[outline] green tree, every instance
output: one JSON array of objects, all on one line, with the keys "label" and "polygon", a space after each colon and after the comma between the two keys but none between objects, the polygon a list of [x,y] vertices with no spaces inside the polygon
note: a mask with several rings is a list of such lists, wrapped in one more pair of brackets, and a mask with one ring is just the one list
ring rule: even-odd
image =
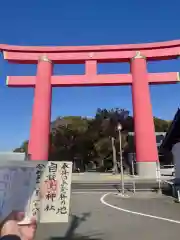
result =
[{"label": "green tree", "polygon": [[[80,167],[83,169],[87,169],[88,163],[93,162],[100,167],[107,167],[112,165],[112,146],[111,137],[115,138],[115,143],[117,155],[117,160],[119,160],[119,138],[117,128],[118,123],[121,123],[122,127],[122,147],[125,152],[134,151],[134,147],[133,136],[127,143],[127,138],[128,132],[133,132],[134,128],[133,117],[129,116],[129,112],[125,109],[117,108],[109,109],[102,109],[98,108],[94,118],[84,118],[80,116],[75,116],[59,117],[51,123],[50,146],[50,150],[49,159],[52,160],[60,161],[64,160],[69,161],[73,161],[75,167]],[[167,131],[171,122],[167,121],[154,117],[154,123],[156,131],[163,132]],[[16,152],[27,152],[28,146],[28,141],[25,141],[20,147],[13,150]]]},{"label": "green tree", "polygon": [[156,117],[154,117],[154,123],[156,132],[167,132],[169,127],[171,123],[171,121],[168,121],[160,119]]},{"label": "green tree", "polygon": [[23,152],[27,153],[28,151],[28,141],[24,141],[19,148],[14,149],[14,152]]}]

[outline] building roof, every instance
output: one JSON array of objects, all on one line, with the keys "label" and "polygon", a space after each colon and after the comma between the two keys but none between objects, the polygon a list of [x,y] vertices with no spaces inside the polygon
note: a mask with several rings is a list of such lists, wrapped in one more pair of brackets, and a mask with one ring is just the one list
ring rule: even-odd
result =
[{"label": "building roof", "polygon": [[0,152],[0,162],[3,161],[24,161],[25,159],[25,153],[21,153],[9,152]]},{"label": "building roof", "polygon": [[180,110],[178,107],[178,109],[171,124],[163,141],[161,145],[160,149],[164,149],[171,150],[173,145],[174,145],[178,137],[179,139],[180,137]]}]

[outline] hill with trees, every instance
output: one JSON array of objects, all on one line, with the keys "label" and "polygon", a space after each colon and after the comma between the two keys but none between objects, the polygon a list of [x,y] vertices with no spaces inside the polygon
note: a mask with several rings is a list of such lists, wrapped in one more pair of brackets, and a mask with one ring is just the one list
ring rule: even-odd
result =
[{"label": "hill with trees", "polygon": [[[74,167],[78,167],[86,169],[89,164],[98,166],[100,168],[112,165],[112,138],[116,139],[114,141],[117,151],[117,155],[119,150],[119,144],[117,128],[117,124],[119,123],[123,126],[122,135],[122,146],[125,152],[129,151],[129,152],[133,151],[133,144],[129,144],[127,140],[128,132],[134,132],[133,117],[129,115],[129,111],[122,109],[116,108],[114,109],[97,109],[96,113],[94,118],[89,118],[78,116],[59,117],[54,121],[51,124],[50,144],[49,157],[50,160],[58,161],[65,160],[74,162]],[[166,132],[171,122],[154,117],[155,130],[158,132]],[[29,141],[25,141],[20,147],[13,150],[16,152],[27,152],[28,142]]]}]

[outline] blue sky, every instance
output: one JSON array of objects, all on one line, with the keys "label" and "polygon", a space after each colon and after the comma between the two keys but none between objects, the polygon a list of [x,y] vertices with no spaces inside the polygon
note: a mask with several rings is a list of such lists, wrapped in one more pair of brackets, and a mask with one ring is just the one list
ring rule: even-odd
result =
[{"label": "blue sky", "polygon": [[[161,41],[180,39],[180,13],[179,15],[180,4],[180,0],[153,0],[149,1],[137,0],[128,0],[124,1],[118,0],[51,0],[33,0],[29,1],[19,0],[5,0],[1,2],[0,27],[0,43],[19,45],[83,45],[135,43]],[[20,145],[22,141],[28,138],[32,111],[33,97],[33,89],[12,89],[5,86],[6,75],[36,75],[36,66],[32,65],[8,65],[3,59],[1,54],[0,62],[0,151],[8,151]],[[52,120],[61,115],[74,115],[93,116],[98,107],[104,108],[121,107],[132,111],[131,91],[130,87],[98,87],[94,88],[59,88],[53,89],[52,112]],[[151,92],[153,111],[154,115],[166,119],[172,119],[179,105],[180,95],[180,85],[151,86]],[[180,60],[174,60],[152,63],[148,63],[148,68],[149,72],[179,71],[180,67]],[[99,64],[98,71],[102,73],[129,73],[129,68],[128,64]],[[84,66],[55,65],[54,74],[81,74],[84,70]]]}]

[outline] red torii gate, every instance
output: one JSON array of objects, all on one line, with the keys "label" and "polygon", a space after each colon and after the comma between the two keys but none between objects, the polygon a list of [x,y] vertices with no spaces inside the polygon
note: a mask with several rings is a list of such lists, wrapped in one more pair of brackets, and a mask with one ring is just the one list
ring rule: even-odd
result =
[{"label": "red torii gate", "polygon": [[[4,59],[12,62],[24,64],[37,63],[37,76],[7,76],[7,86],[12,87],[35,87],[33,111],[28,152],[31,156],[31,160],[48,160],[50,123],[51,115],[51,101],[52,87],[97,86],[132,85],[132,92],[135,132],[136,150],[136,158],[138,165],[138,172],[140,176],[152,177],[156,177],[156,163],[158,160],[158,156],[150,96],[149,88],[149,84],[158,84],[175,83],[179,82],[179,73],[175,72],[167,73],[147,73],[147,60],[160,60],[173,59],[179,57],[180,49],[180,40],[155,43],[105,46],[60,47],[37,47],[0,45],[0,50],[3,51]],[[106,63],[108,62],[129,62],[131,66],[131,74],[97,74],[97,63]],[[66,63],[75,64],[85,64],[85,75],[80,75],[52,76],[53,63],[65,64]]]}]

